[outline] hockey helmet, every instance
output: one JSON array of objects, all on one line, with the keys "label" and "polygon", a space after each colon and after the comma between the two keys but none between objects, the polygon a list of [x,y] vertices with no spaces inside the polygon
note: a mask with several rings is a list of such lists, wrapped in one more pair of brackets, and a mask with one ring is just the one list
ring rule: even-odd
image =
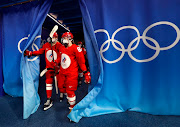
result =
[{"label": "hockey helmet", "polygon": [[72,40],[73,38],[73,34],[70,32],[66,32],[62,34],[62,38],[67,37],[71,37]]},{"label": "hockey helmet", "polygon": [[58,35],[56,31],[53,35],[54,38],[58,38]]},{"label": "hockey helmet", "polygon": [[83,45],[83,42],[79,41],[78,44],[79,45]]}]

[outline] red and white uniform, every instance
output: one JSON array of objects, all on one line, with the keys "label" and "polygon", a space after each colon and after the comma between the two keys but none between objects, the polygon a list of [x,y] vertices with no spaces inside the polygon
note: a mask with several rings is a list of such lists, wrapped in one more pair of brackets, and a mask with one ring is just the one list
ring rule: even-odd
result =
[{"label": "red and white uniform", "polygon": [[[83,72],[80,67],[78,71],[79,71],[79,81],[82,81],[83,76]],[[83,47],[81,48],[83,53],[85,59],[87,53],[85,48]],[[86,63],[86,58],[85,61]]]},{"label": "red and white uniform", "polygon": [[[85,59],[87,53],[85,48],[84,47],[80,48],[82,49],[82,53],[83,53]],[[79,72],[82,72],[81,68],[79,68]]]},{"label": "red and white uniform", "polygon": [[84,57],[87,53],[85,48],[83,47],[82,46],[82,51],[84,55]]},{"label": "red and white uniform", "polygon": [[[53,62],[53,58],[54,56],[54,60],[57,60],[58,56],[57,53],[58,55],[58,50],[60,46],[61,48],[62,44],[58,42],[56,42],[56,44],[51,47],[51,44],[48,42],[44,44],[42,48],[41,47],[38,51],[34,51],[33,50],[32,55],[35,56],[45,53],[45,56],[46,68],[50,68],[54,69]],[[46,88],[47,98],[50,98],[52,94],[52,87],[54,75],[54,70],[48,70],[46,73]],[[55,68],[57,73],[58,69],[58,68]],[[53,51],[53,56],[52,54],[52,49]]]},{"label": "red and white uniform", "polygon": [[[37,51],[33,51],[33,55],[36,55],[34,56],[39,55],[45,53],[45,56],[46,68],[54,68],[53,63],[52,65],[53,61],[53,57],[54,57],[54,60],[57,60],[57,55],[59,47],[63,45],[59,42],[56,42],[56,44],[52,46],[52,47],[51,49],[51,44],[48,42],[46,43],[41,47],[43,48],[41,48]],[[53,51],[53,55],[52,54],[52,49]]]},{"label": "red and white uniform", "polygon": [[[65,48],[65,46],[61,46],[61,48],[59,50],[60,56],[61,54],[61,58],[62,59],[58,60],[61,64],[59,73],[58,78],[58,86],[61,93],[67,93],[69,102],[70,102],[70,106],[73,107],[73,103],[75,106],[75,91],[77,90],[78,82],[78,71],[79,67],[80,67],[82,71],[87,71],[87,69],[85,63],[84,55],[81,48],[78,46],[74,44],[73,44],[69,47]],[[72,99],[72,104],[71,102]]]}]

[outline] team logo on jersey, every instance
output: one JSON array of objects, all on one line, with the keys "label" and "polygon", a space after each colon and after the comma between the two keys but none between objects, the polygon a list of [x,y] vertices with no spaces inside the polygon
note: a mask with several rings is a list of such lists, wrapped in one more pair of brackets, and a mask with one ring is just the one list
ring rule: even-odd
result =
[{"label": "team logo on jersey", "polygon": [[71,61],[69,56],[65,54],[62,54],[61,57],[61,67],[64,69],[66,69],[70,66],[71,62]]},{"label": "team logo on jersey", "polygon": [[66,58],[64,57],[62,61],[64,64],[66,62]]},{"label": "team logo on jersey", "polygon": [[46,57],[49,62],[52,62],[54,56],[54,60],[58,59],[57,58],[57,54],[53,49],[53,53],[52,55],[52,50],[48,50],[46,54]]}]

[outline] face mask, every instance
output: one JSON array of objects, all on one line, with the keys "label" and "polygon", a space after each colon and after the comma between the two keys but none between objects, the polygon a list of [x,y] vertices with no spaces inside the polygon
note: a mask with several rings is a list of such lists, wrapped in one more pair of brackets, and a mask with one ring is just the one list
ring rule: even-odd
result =
[{"label": "face mask", "polygon": [[68,46],[69,42],[68,40],[64,39],[63,42],[63,44],[66,48]]},{"label": "face mask", "polygon": [[69,43],[68,40],[64,39],[63,42],[63,44],[67,43],[68,44]]},{"label": "face mask", "polygon": [[52,38],[52,41],[53,43],[57,41],[56,40],[55,38]]}]

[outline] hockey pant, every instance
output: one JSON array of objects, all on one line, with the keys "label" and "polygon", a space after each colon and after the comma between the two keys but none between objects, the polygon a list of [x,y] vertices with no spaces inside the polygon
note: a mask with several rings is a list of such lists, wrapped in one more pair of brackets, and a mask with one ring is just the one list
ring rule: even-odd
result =
[{"label": "hockey pant", "polygon": [[72,109],[75,105],[76,101],[76,97],[75,92],[77,90],[78,82],[78,72],[75,73],[67,74],[68,75],[60,73],[59,72],[58,79],[58,86],[61,93],[67,93],[67,98],[70,105],[70,107],[68,108]]}]

